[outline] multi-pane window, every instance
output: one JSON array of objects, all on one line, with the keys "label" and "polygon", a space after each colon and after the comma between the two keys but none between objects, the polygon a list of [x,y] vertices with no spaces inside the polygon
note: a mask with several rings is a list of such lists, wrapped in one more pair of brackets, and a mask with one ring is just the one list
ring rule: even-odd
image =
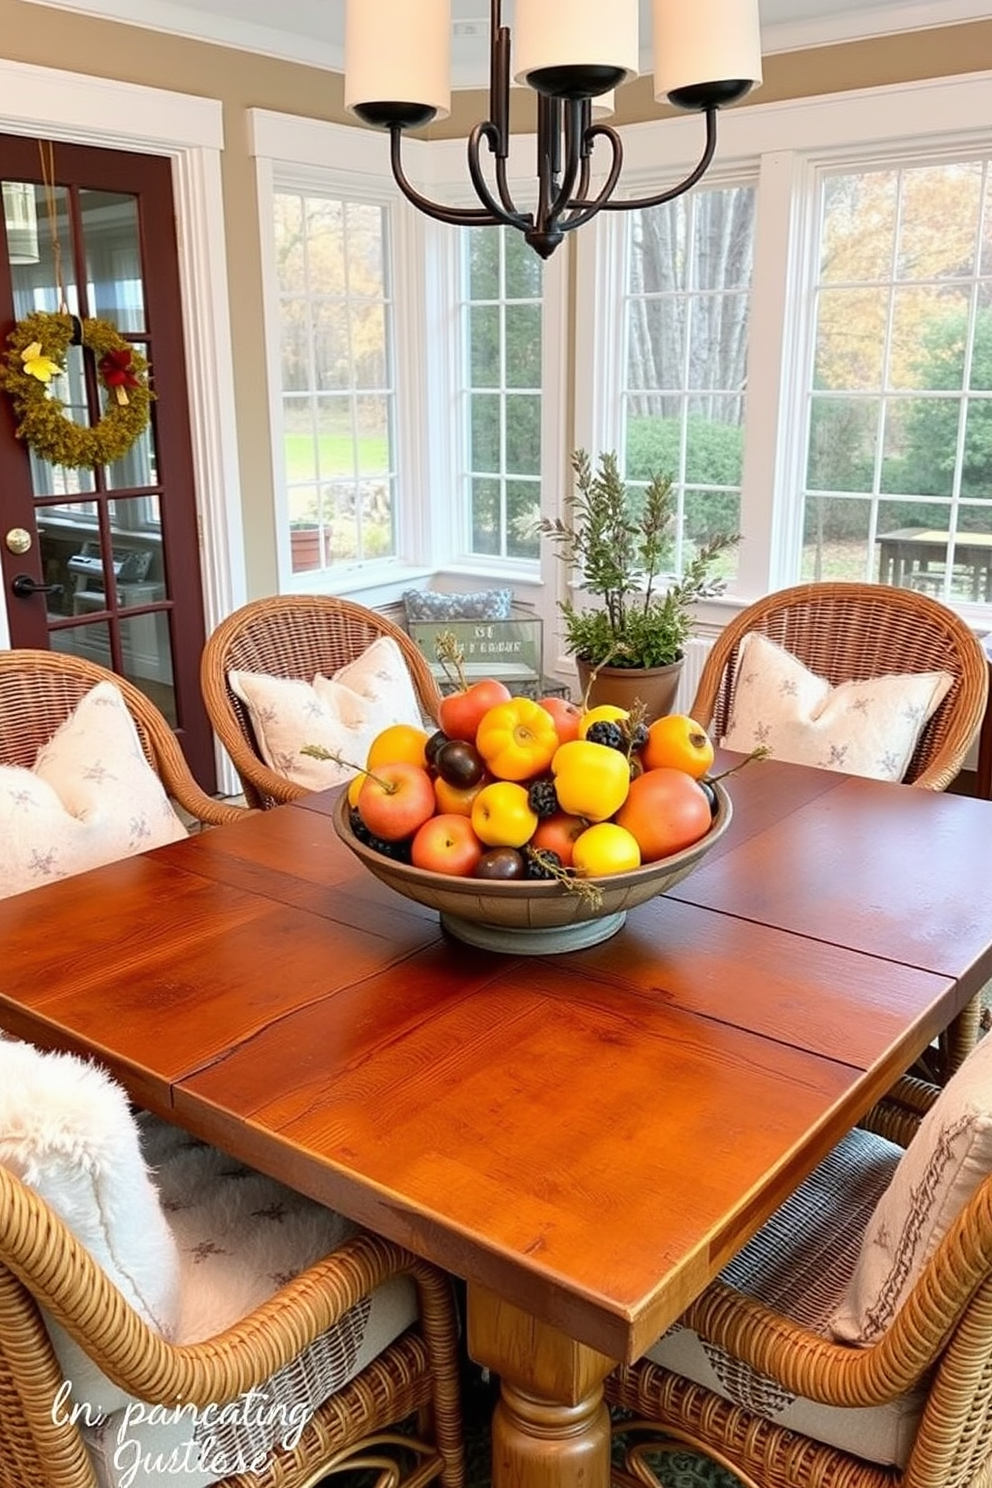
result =
[{"label": "multi-pane window", "polygon": [[820,184],[819,270],[815,290],[815,326],[809,396],[803,547],[803,577],[875,579],[958,601],[992,602],[992,161],[988,158],[823,174]]},{"label": "multi-pane window", "polygon": [[395,396],[391,349],[392,305],[386,211],[377,205],[284,190],[274,196],[275,245],[281,338],[282,446],[293,572],[386,558],[396,552]]},{"label": "multi-pane window", "polygon": [[[625,307],[626,339],[622,391],[625,473],[631,482],[645,482],[658,473],[671,478],[678,498],[678,549],[670,555],[673,568],[679,570],[686,555],[713,533],[739,531],[749,317],[755,222],[755,190],[749,186],[697,191],[664,206],[633,213],[629,229]],[[723,575],[734,572],[735,554],[731,549],[722,556]]]},{"label": "multi-pane window", "polygon": [[466,490],[471,554],[514,559],[536,559],[539,549],[533,525],[540,512],[542,374],[542,261],[515,230],[486,228],[463,230],[463,330],[467,440]]}]

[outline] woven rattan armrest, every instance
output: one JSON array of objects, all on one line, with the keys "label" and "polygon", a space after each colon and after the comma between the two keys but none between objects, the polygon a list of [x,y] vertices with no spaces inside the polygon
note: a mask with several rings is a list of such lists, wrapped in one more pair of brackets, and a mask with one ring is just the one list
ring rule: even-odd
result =
[{"label": "woven rattan armrest", "polygon": [[935,1365],[972,1298],[983,1284],[989,1286],[988,1276],[992,1261],[992,1182],[985,1183],[953,1223],[889,1327],[877,1342],[864,1348],[829,1341],[800,1326],[760,1302],[720,1282],[713,1283],[688,1309],[682,1320],[710,1342],[782,1384],[789,1391],[827,1405],[856,1407],[872,1405],[896,1398],[912,1388]]},{"label": "woven rattan armrest", "polygon": [[388,1277],[408,1272],[415,1280],[429,1326],[444,1312],[445,1283],[438,1273],[399,1247],[371,1234],[361,1233],[279,1289],[274,1296],[223,1333],[200,1343],[175,1347],[145,1324],[85,1249],[37,1195],[0,1166],[0,1259],[118,1386],[146,1400],[171,1402],[180,1398],[195,1405],[226,1402],[263,1381],[296,1356]]}]

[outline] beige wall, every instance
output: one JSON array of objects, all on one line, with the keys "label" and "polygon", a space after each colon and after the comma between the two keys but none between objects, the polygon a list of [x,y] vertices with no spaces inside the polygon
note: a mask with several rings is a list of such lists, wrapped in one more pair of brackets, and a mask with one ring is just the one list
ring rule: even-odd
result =
[{"label": "beige wall", "polygon": [[[82,16],[20,0],[0,0],[0,54],[10,60],[181,91],[221,100],[224,113],[223,187],[235,372],[235,390],[250,596],[273,592],[276,584],[269,470],[271,466],[261,313],[261,282],[253,165],[247,149],[246,109],[254,107],[346,123],[338,74]],[[757,103],[986,69],[992,57],[991,20],[769,57],[765,65],[766,84],[752,98]],[[450,121],[432,131],[438,137],[462,134],[485,113],[484,94],[457,94]],[[641,80],[622,92],[616,122],[625,123],[654,116],[658,111],[651,98],[650,80]]]}]

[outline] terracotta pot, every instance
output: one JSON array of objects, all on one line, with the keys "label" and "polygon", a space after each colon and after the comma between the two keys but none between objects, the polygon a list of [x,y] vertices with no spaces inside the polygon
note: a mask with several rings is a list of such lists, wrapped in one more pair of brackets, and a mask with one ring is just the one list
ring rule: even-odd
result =
[{"label": "terracotta pot", "polygon": [[323,532],[324,541],[323,550],[321,544],[321,528],[315,525],[311,527],[291,528],[291,565],[293,573],[318,569],[329,564],[331,560],[331,532],[325,528]]},{"label": "terracotta pot", "polygon": [[[629,710],[638,698],[645,706],[647,723],[673,711],[683,664],[681,659],[667,666],[647,669],[622,668],[601,666],[589,692],[589,706],[611,704]],[[584,696],[592,668],[580,658],[576,657],[580,697]]]}]

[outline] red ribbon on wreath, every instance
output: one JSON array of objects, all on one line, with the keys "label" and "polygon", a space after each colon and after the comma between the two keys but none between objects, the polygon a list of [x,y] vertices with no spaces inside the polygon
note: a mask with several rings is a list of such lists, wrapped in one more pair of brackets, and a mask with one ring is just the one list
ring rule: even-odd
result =
[{"label": "red ribbon on wreath", "polygon": [[127,405],[128,401],[126,389],[139,387],[139,382],[131,369],[132,351],[128,347],[106,352],[102,357],[98,365],[106,386],[114,389],[118,403]]}]

